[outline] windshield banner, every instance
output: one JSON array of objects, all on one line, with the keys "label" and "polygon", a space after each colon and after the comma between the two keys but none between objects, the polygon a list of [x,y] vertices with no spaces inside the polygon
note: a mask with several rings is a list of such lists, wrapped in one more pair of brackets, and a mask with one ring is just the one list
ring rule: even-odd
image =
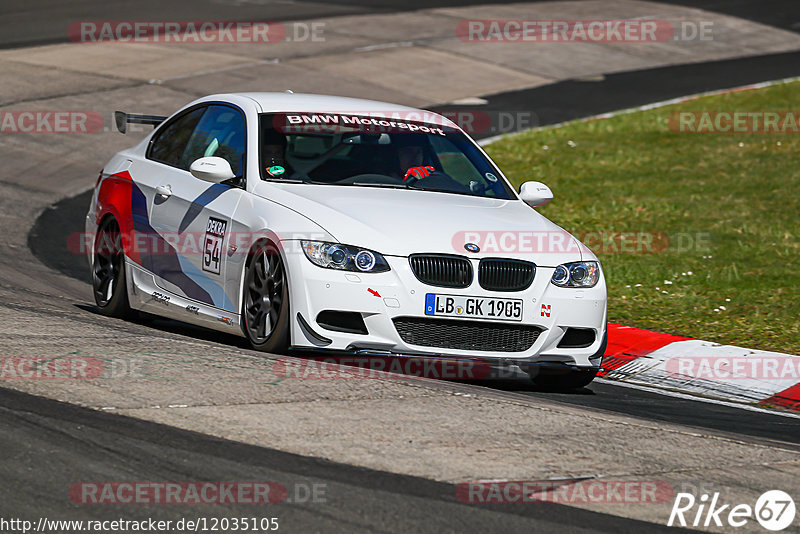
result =
[{"label": "windshield banner", "polygon": [[273,124],[274,129],[283,133],[324,133],[335,134],[358,133],[414,133],[446,136],[448,132],[456,132],[455,125],[447,119],[433,113],[419,112],[391,111],[393,112],[360,112],[356,114],[342,113],[287,113],[274,115]]}]

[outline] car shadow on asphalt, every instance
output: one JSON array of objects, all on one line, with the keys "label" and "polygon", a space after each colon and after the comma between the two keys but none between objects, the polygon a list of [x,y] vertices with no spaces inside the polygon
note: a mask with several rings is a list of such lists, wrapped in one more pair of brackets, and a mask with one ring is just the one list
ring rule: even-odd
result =
[{"label": "car shadow on asphalt", "polygon": [[[142,312],[134,311],[131,317],[123,319],[109,319],[118,321],[122,324],[134,324],[151,328],[167,333],[181,335],[200,340],[218,343],[241,349],[246,349],[252,352],[244,338],[179,321],[165,318]],[[97,316],[102,316],[94,305],[86,304],[73,304],[79,309]]]},{"label": "car shadow on asphalt", "polygon": [[556,389],[540,387],[535,384],[527,377],[520,376],[512,378],[458,381],[460,383],[479,386],[504,391],[519,393],[539,393],[557,396],[582,396],[587,395],[591,396],[596,394],[591,388],[591,386],[574,389]]}]

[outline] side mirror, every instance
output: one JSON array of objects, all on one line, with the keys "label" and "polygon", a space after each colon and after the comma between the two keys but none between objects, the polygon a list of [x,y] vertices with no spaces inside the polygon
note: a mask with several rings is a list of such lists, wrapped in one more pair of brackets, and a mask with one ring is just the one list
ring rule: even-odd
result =
[{"label": "side mirror", "polygon": [[190,165],[190,173],[198,179],[213,183],[220,183],[235,177],[235,176],[228,161],[219,157],[211,156],[213,157],[203,157],[196,160]]},{"label": "side mirror", "polygon": [[520,198],[526,203],[531,206],[534,207],[544,206],[553,199],[553,194],[548,186],[540,182],[532,181],[522,183],[519,190]]}]

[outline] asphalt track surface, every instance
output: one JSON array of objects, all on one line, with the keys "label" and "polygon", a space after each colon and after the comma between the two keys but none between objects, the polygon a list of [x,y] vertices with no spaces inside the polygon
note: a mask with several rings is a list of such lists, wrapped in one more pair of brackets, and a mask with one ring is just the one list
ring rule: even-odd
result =
[{"label": "asphalt track surface", "polygon": [[[456,497],[455,486],[413,477],[390,474],[241,444],[126,417],[105,414],[9,390],[0,390],[0,446],[9,460],[0,463],[3,486],[0,517],[51,518],[78,520],[152,519],[177,521],[183,518],[277,517],[281,526],[279,531],[341,533],[394,532],[445,533],[450,532],[565,532],[586,533],[665,532],[675,529],[551,503],[522,506],[515,504],[463,504]],[[76,480],[83,480],[86,473],[103,473],[117,480],[239,480],[280,482],[287,490],[286,502],[267,506],[199,505],[148,506],[102,505],[78,507],[64,497]]]},{"label": "asphalt track surface", "polygon": [[[175,0],[168,2],[157,0],[140,0],[133,2],[118,0],[89,0],[78,2],[64,2],[57,0],[31,0],[24,2],[0,2],[0,18],[5,24],[0,39],[0,48],[12,48],[66,42],[66,28],[73,22],[91,20],[172,20],[277,21],[317,18],[344,15],[392,13],[426,8],[513,3],[506,0],[232,0]],[[682,5],[722,13],[793,31],[800,31],[800,3],[789,0],[671,0],[660,3]]]},{"label": "asphalt track surface", "polygon": [[67,42],[66,29],[73,22],[91,20],[132,20],[141,21],[164,20],[279,21],[320,18],[347,15],[397,13],[425,8],[514,3],[503,0],[321,0],[179,0],[168,2],[157,0],[140,0],[136,2],[91,0],[79,4],[65,3],[58,0],[36,0],[17,4],[8,2],[0,7],[0,17],[8,24],[0,38],[0,48],[15,48],[63,42]]},{"label": "asphalt track surface", "polygon": [[[529,506],[497,505],[477,506],[458,503],[452,485],[343,465],[240,444],[138,420],[114,416],[0,388],[0,447],[18,461],[0,462],[0,516],[37,517],[46,512],[53,517],[75,519],[162,518],[251,515],[250,510],[225,507],[159,506],[134,510],[112,506],[78,507],[62,498],[69,486],[88,472],[101,472],[106,480],[206,480],[257,479],[281,481],[288,487],[313,481],[328,483],[328,503],[275,505],[275,513],[290,532],[459,532],[463,531],[626,532],[658,531],[665,527],[553,504]],[[541,125],[694,93],[800,75],[800,54],[777,55],[612,75],[600,81],[571,81],[528,90],[490,96],[484,110],[530,110]],[[539,392],[528,381],[506,380],[463,387],[490,387],[499,395],[546,398],[595,410],[604,410],[692,426],[712,433],[755,442],[778,440],[793,448],[800,444],[800,419],[764,414],[599,383],[576,393],[562,394]],[[130,18],[146,20],[142,13],[157,5],[159,18],[189,19],[229,19],[229,2],[190,2],[168,4],[147,1],[134,4],[88,2],[66,8],[55,2],[34,2],[19,6],[0,6],[4,20],[19,22],[5,27],[0,46],[24,46],[54,41],[51,35],[63,35],[65,20]],[[84,260],[64,250],[66,235],[80,228],[89,199],[87,194],[62,201],[42,215],[28,238],[32,250],[43,263],[80,280],[87,280]],[[251,20],[268,5],[272,20],[414,9],[408,2],[238,2],[247,9],[237,20]],[[797,31],[793,21],[800,20],[799,2],[686,1],[676,3],[724,12]],[[195,328],[168,321],[155,321],[151,328],[204,334]],[[423,6],[465,4],[435,0]],[[41,228],[58,229],[63,233],[41,232]]]}]

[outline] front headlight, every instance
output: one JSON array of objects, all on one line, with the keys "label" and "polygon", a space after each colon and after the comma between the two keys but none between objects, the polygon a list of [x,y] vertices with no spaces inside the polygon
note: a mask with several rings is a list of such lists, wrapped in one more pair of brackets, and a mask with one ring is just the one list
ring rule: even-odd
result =
[{"label": "front headlight", "polygon": [[382,255],[376,252],[356,247],[333,243],[310,241],[301,241],[301,246],[306,257],[313,263],[321,267],[339,270],[372,273],[389,271],[390,267]]},{"label": "front headlight", "polygon": [[590,261],[588,262],[576,262],[559,265],[555,270],[550,282],[559,287],[588,288],[594,287],[599,281],[600,275],[599,262]]}]

